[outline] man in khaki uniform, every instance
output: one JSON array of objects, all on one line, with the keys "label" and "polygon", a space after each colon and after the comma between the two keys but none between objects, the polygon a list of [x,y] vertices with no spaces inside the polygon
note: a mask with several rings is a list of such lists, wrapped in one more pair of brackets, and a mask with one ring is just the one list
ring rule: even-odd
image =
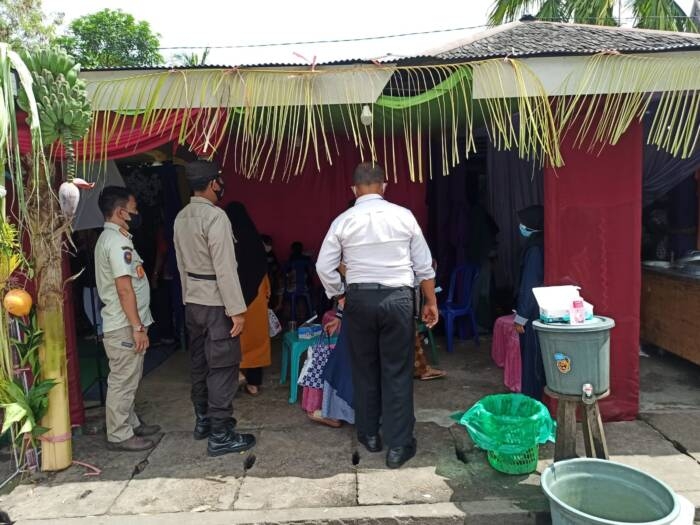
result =
[{"label": "man in khaki uniform", "polygon": [[246,307],[238,276],[232,229],[229,219],[223,210],[215,205],[223,195],[224,186],[217,164],[199,160],[186,165],[186,176],[194,195],[189,203],[176,217],[174,228],[174,243],[181,280],[191,360],[192,401],[194,406],[196,421],[194,432],[194,439],[208,438],[208,455],[215,456],[247,450],[255,445],[255,436],[235,432],[236,421],[233,417],[233,400],[238,384],[238,375],[241,356],[239,336],[243,329]]},{"label": "man in khaki uniform", "polygon": [[136,451],[151,449],[156,442],[144,437],[156,435],[160,430],[159,425],[144,425],[134,411],[135,396],[143,371],[144,356],[149,344],[146,328],[154,322],[149,309],[150,297],[150,288],[142,265],[143,261],[134,248],[130,231],[138,227],[140,219],[135,198],[127,189],[118,187],[105,187],[97,202],[105,218],[104,229],[97,242],[95,249],[95,269],[98,294],[104,306],[101,312],[104,330],[103,341],[110,368],[106,401],[106,419],[108,447],[115,450]]}]

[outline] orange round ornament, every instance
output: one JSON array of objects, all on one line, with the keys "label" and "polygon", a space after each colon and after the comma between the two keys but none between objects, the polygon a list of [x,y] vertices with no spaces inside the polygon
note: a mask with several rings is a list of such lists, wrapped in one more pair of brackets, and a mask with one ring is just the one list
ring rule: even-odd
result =
[{"label": "orange round ornament", "polygon": [[3,305],[6,311],[12,315],[18,317],[24,317],[30,314],[33,302],[31,295],[26,290],[20,289],[12,289],[4,296]]}]

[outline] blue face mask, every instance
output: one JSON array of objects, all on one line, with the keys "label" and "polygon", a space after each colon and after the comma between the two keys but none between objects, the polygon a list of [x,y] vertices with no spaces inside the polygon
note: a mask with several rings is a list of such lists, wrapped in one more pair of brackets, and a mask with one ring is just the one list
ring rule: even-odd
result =
[{"label": "blue face mask", "polygon": [[529,237],[538,230],[534,230],[530,229],[524,225],[520,223],[519,228],[520,233],[523,237],[527,238]]}]

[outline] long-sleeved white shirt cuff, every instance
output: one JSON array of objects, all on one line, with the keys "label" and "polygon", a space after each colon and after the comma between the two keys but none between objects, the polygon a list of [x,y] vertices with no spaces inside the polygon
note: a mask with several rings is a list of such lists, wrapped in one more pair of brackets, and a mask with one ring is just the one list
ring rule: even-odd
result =
[{"label": "long-sleeved white shirt cuff", "polygon": [[514,320],[515,324],[522,325],[520,326],[525,326],[529,321],[529,319],[523,317],[516,313],[515,319]]}]

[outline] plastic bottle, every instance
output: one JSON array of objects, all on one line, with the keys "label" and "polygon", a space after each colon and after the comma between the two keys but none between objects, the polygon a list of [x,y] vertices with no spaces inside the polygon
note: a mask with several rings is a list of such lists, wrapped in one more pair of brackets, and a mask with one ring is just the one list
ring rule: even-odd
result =
[{"label": "plastic bottle", "polygon": [[585,321],[585,312],[584,303],[582,299],[577,299],[572,302],[572,307],[570,311],[570,324],[583,324]]}]

